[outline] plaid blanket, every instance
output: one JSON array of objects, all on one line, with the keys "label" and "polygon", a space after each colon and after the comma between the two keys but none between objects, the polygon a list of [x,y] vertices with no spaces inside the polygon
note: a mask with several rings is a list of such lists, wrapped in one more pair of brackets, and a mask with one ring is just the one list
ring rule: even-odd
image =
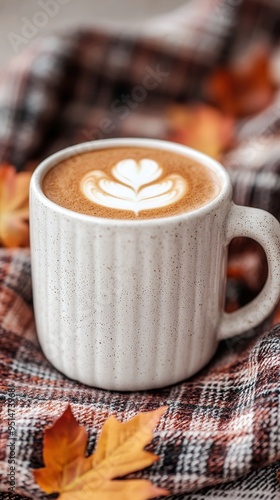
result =
[{"label": "plaid blanket", "polygon": [[[29,251],[21,249],[9,251],[1,249],[0,257],[0,498],[14,498],[9,492],[9,410],[14,409],[16,436],[15,498],[47,499],[34,482],[31,469],[42,466],[42,438],[45,427],[61,414],[67,403],[71,403],[76,418],[86,426],[89,434],[88,453],[93,451],[98,434],[106,418],[112,413],[124,421],[139,412],[153,409],[162,404],[169,406],[156,431],[152,447],[161,460],[135,476],[149,478],[156,484],[169,489],[174,500],[202,500],[206,498],[277,499],[279,495],[276,474],[280,453],[279,429],[280,395],[279,390],[280,326],[271,327],[271,318],[257,329],[237,338],[221,343],[214,360],[195,377],[175,386],[160,390],[125,394],[90,388],[68,379],[55,370],[43,356],[37,341],[33,315]],[[143,27],[140,32],[127,35],[102,31],[82,31],[37,40],[18,55],[0,75],[0,163],[6,160],[22,170],[29,162],[36,162],[63,147],[79,142],[115,136],[134,136],[167,138],[169,133],[165,109],[173,103],[191,103],[204,100],[203,83],[217,66],[228,64],[244,46],[262,41],[273,50],[279,40],[280,6],[276,0],[204,1],[189,4],[172,15],[171,22],[164,16]],[[233,178],[235,202],[270,210],[280,221],[280,160],[279,132],[280,98],[276,90],[271,101],[260,113],[239,120],[237,124],[237,143],[221,158]],[[253,278],[228,288],[228,301],[243,304],[259,291],[265,276],[265,261],[261,258],[253,269]],[[249,270],[255,249],[239,242],[239,254]]]},{"label": "plaid blanket", "polygon": [[[71,403],[74,412],[80,423],[87,426],[89,437],[88,452],[92,454],[101,425],[111,413],[121,420],[129,419],[138,412],[151,410],[163,404],[168,406],[167,414],[161,421],[155,434],[154,450],[162,459],[147,470],[138,474],[166,487],[175,494],[194,490],[208,485],[230,481],[255,469],[277,461],[280,457],[279,440],[279,381],[280,325],[258,337],[229,341],[223,344],[211,364],[191,380],[162,390],[128,393],[111,392],[88,387],[68,379],[55,370],[44,357],[38,345],[33,318],[29,252],[23,251],[1,251],[1,338],[1,388],[3,401],[0,449],[1,491],[9,491],[9,446],[10,440],[7,425],[9,411],[13,412],[16,431],[16,492],[38,500],[46,497],[34,483],[31,469],[42,465],[42,436],[44,428],[62,414],[67,402]],[[276,493],[277,484],[275,476],[270,492]]]}]

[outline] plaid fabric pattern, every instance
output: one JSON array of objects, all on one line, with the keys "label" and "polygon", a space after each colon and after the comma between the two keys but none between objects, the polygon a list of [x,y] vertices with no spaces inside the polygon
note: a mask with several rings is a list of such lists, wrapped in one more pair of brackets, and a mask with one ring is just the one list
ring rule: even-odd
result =
[{"label": "plaid fabric pattern", "polygon": [[[53,422],[70,402],[77,419],[87,427],[89,435],[88,454],[93,451],[98,434],[106,418],[112,413],[122,420],[130,418],[138,412],[150,410],[166,404],[169,410],[157,429],[152,449],[162,458],[149,469],[134,476],[150,478],[154,483],[170,489],[173,500],[202,500],[206,498],[277,499],[279,492],[276,477],[276,464],[280,459],[279,427],[280,399],[279,387],[280,327],[261,326],[258,330],[222,343],[217,354],[209,366],[190,380],[164,390],[130,393],[115,393],[89,388],[68,379],[55,370],[44,357],[38,345],[33,317],[29,252],[24,250],[7,251],[0,250],[0,498],[14,498],[9,493],[9,456],[12,448],[8,425],[9,415],[15,416],[16,498],[47,499],[35,484],[30,469],[42,466],[42,438],[45,427]],[[0,74],[0,161],[12,162],[20,170],[30,161],[37,161],[66,146],[80,142],[114,136],[135,136],[165,138],[169,134],[164,111],[170,103],[197,102],[202,96],[202,82],[218,65],[227,63],[246,45],[265,35],[268,45],[279,42],[280,6],[276,0],[205,1],[188,4],[170,18],[164,17],[147,24],[139,34],[129,34],[83,31],[64,36],[52,36],[32,43]],[[279,185],[279,124],[280,102],[277,95],[275,101],[263,112],[238,124],[238,146],[224,157],[223,161],[233,178],[235,202],[267,209],[280,220]]]},{"label": "plaid fabric pattern", "polygon": [[[250,32],[256,36],[264,31],[271,42],[277,42],[279,37],[276,27],[280,22],[280,10],[276,4],[258,1],[236,1],[234,8],[229,8],[233,1],[202,1],[209,8],[192,10],[188,8],[173,19],[172,25],[167,34],[159,22],[158,36],[150,34],[151,29],[147,28],[140,37],[85,31],[74,33],[68,36],[53,36],[31,43],[27,50],[15,58],[2,74],[0,80],[0,161],[6,160],[20,168],[30,159],[39,159],[66,146],[80,142],[115,136],[136,136],[164,138],[168,132],[163,109],[170,103],[176,101],[183,102],[198,100],[202,97],[202,81],[218,65],[234,56]],[[137,94],[135,87],[143,86],[143,81],[146,86],[145,98]],[[176,49],[172,46],[171,40],[177,40]],[[273,23],[274,30],[269,29]],[[226,25],[227,29],[220,27]]]},{"label": "plaid fabric pattern", "polygon": [[92,453],[102,424],[111,413],[121,420],[129,419],[139,411],[147,411],[162,405],[168,405],[167,415],[160,422],[155,435],[153,450],[162,458],[147,470],[134,475],[148,478],[177,494],[234,479],[264,465],[275,462],[280,459],[278,418],[280,409],[279,382],[280,326],[256,338],[228,341],[222,344],[214,360],[200,374],[185,382],[162,390],[128,393],[109,392],[87,387],[68,379],[54,369],[44,357],[38,345],[32,313],[29,253],[25,250],[12,252],[0,251],[1,299],[1,404],[0,491],[9,491],[9,457],[13,440],[8,430],[9,415],[14,417],[16,433],[16,493],[43,500],[46,496],[34,485],[31,469],[42,465],[42,444],[43,430],[63,412],[67,402],[71,403],[75,415],[80,423],[87,426],[89,436],[88,453]]}]

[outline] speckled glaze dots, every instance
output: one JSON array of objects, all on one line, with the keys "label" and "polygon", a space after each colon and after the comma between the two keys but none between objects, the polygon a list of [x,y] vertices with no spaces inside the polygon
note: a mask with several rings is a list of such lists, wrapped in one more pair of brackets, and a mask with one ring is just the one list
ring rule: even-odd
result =
[{"label": "speckled glaze dots", "polygon": [[[204,155],[183,146],[162,141],[139,139],[109,139],[75,146],[62,151],[45,160],[36,170],[31,180],[31,254],[35,315],[39,341],[47,359],[59,370],[69,377],[89,385],[112,390],[141,390],[161,387],[178,382],[192,375],[204,366],[214,354],[219,340],[236,335],[260,323],[272,310],[280,297],[280,225],[272,215],[263,211],[234,205],[229,177],[221,165]],[[222,185],[219,195],[207,205],[188,213],[171,217],[136,221],[98,218],[80,214],[58,206],[45,197],[41,187],[44,176],[49,169],[63,159],[98,148],[111,148],[116,146],[151,147],[186,155],[214,170],[220,177]],[[258,297],[246,307],[230,315],[223,312],[227,245],[234,236],[248,236],[259,242],[265,249],[269,266],[269,273],[266,285]]]}]

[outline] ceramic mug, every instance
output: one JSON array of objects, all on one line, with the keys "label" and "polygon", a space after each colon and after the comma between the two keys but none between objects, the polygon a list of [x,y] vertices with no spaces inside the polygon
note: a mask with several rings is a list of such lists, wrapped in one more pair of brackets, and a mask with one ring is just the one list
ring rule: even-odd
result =
[{"label": "ceramic mug", "polygon": [[[201,153],[181,145],[157,140],[135,139],[110,139],[86,143],[68,148],[53,155],[39,165],[32,176],[30,204],[32,274],[35,315],[39,341],[47,359],[60,371],[71,378],[91,386],[113,390],[141,390],[163,387],[186,379],[205,366],[214,354],[219,341],[239,334],[259,324],[272,311],[280,297],[280,225],[272,215],[262,210],[234,205],[232,198],[232,188],[228,174],[220,164]],[[215,171],[221,181],[221,190],[217,197],[204,206],[190,212],[168,217],[145,220],[113,220],[84,215],[61,207],[49,200],[42,191],[42,181],[48,170],[64,159],[92,150],[127,146],[131,147],[152,148],[173,152],[189,157]],[[262,291],[250,304],[231,314],[224,313],[224,301],[226,277],[227,247],[232,238],[238,236],[250,237],[260,243],[266,252],[269,268],[267,281]]]}]

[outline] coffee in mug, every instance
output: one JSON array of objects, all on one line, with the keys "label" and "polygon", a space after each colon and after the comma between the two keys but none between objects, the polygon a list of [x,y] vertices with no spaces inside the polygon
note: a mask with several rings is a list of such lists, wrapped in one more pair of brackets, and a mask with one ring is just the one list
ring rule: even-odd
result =
[{"label": "coffee in mug", "polygon": [[[62,373],[82,383],[110,390],[135,390],[154,389],[179,382],[191,376],[207,364],[216,351],[219,341],[237,335],[258,325],[273,309],[280,298],[280,225],[272,215],[262,210],[238,206],[233,203],[230,179],[222,165],[202,153],[180,145],[163,141],[140,139],[108,139],[74,146],[54,154],[37,167],[31,180],[30,195],[31,259],[35,317],[39,341],[47,359]],[[228,243],[236,236],[252,237],[264,247],[268,262],[268,277],[264,288],[254,300],[236,312],[227,315],[224,310]]]},{"label": "coffee in mug", "polygon": [[192,159],[174,152],[147,148],[120,147],[109,149],[94,150],[64,160],[55,166],[47,173],[43,183],[43,191],[48,198],[62,207],[84,214],[103,218],[139,220],[153,218],[169,217],[194,210],[207,204],[219,194],[221,187],[221,183],[215,171]]}]

